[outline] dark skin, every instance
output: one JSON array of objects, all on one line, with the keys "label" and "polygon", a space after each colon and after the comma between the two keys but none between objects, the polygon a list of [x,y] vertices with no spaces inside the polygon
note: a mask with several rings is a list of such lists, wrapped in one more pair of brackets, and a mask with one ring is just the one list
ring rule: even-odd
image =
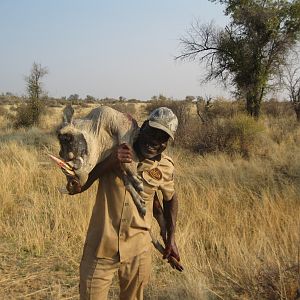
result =
[{"label": "dark skin", "polygon": [[[138,156],[140,161],[142,161],[147,158],[149,159],[154,158],[159,155],[167,148],[169,137],[169,135],[162,130],[150,127],[147,121],[142,125],[138,139],[134,145],[134,149]],[[163,214],[165,222],[166,228],[166,234],[163,232],[161,232],[163,239],[165,243],[165,250],[163,258],[170,260],[171,256],[175,258],[177,261],[181,261],[175,240],[175,233],[177,216],[178,208],[178,201],[175,193],[171,200],[167,201],[164,198],[163,203]],[[153,213],[157,220],[159,224],[162,222],[161,209],[159,202],[154,200]]]},{"label": "dark skin", "polygon": [[[163,258],[168,260],[173,268],[177,268],[180,272],[182,269],[171,263],[173,258],[180,262],[180,258],[175,239],[175,234],[178,206],[178,201],[175,193],[170,201],[163,200],[163,211],[158,199],[154,199],[153,214],[160,226],[161,230],[161,234],[165,244],[165,250]],[[133,151],[127,144],[121,144],[113,150],[113,152],[103,161],[95,166],[93,170],[89,174],[87,182],[82,187],[74,177],[69,177],[68,180],[67,188],[70,194],[75,194],[80,193],[88,189],[92,185],[94,181],[100,178],[104,174],[112,170],[121,171],[121,163],[128,163],[132,162],[133,155]],[[147,159],[152,159],[161,154],[166,148],[170,136],[163,131],[149,126],[147,120],[142,126],[138,137],[133,147],[140,161]]]}]

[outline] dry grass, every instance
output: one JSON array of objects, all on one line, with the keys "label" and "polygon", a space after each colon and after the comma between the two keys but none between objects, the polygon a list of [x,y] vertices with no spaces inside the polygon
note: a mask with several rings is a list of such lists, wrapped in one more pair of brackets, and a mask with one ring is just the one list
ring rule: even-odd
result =
[{"label": "dry grass", "polygon": [[[176,148],[169,149],[176,163],[176,186],[180,201],[180,209],[178,219],[177,239],[185,271],[181,274],[174,271],[153,252],[154,262],[151,282],[146,291],[145,299],[295,299],[299,282],[300,194],[300,130],[295,126],[287,131],[290,122],[278,121],[274,126],[274,120],[268,119],[265,123],[264,143],[259,154],[245,159],[240,156],[230,156],[221,153],[202,156]],[[45,154],[44,145],[54,153],[58,152],[58,145],[52,132],[59,121],[58,108],[53,108],[52,114],[45,117],[42,128],[16,131],[10,128],[8,123],[1,123],[0,146],[0,228],[1,235],[0,253],[0,299],[78,299],[78,269],[83,242],[95,196],[96,185],[83,194],[71,197],[61,195],[56,188],[64,184],[64,178],[49,161]],[[119,291],[115,280],[110,297],[115,300]],[[288,133],[279,133],[280,127]]]}]

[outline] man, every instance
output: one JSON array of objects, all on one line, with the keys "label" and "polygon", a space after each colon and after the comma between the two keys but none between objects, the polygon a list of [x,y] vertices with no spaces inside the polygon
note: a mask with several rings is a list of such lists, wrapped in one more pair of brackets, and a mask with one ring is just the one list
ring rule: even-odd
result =
[{"label": "man", "polygon": [[126,300],[137,299],[143,299],[143,290],[148,281],[151,268],[151,238],[149,232],[151,227],[152,217],[153,200],[158,190],[162,191],[163,199],[164,218],[166,223],[165,250],[163,258],[167,259],[174,258],[180,260],[178,251],[175,241],[175,232],[178,204],[174,188],[173,173],[174,169],[173,160],[162,153],[167,147],[169,138],[174,138],[178,123],[177,117],[171,110],[165,107],[161,107],[154,110],[150,115],[149,119],[143,123],[133,148],[139,159],[138,174],[143,178],[144,190],[140,193],[146,204],[147,213],[144,218],[140,216],[134,204],[130,194],[126,190],[120,175],[120,164],[131,162],[133,154],[129,146],[125,144],[119,146],[102,162],[97,165],[90,173],[87,182],[82,188],[74,177],[69,182],[67,187],[71,195],[88,189],[95,180],[99,178],[99,185],[95,204],[89,226],[80,267],[80,299],[106,299],[115,272],[118,271],[120,286],[120,299]]}]

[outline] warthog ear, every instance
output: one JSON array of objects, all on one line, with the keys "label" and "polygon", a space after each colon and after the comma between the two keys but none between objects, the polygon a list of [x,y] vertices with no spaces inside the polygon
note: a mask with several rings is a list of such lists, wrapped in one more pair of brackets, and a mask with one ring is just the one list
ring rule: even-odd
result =
[{"label": "warthog ear", "polygon": [[63,123],[67,123],[69,124],[71,123],[74,112],[74,110],[72,106],[70,105],[72,104],[68,104],[64,109],[63,112]]}]

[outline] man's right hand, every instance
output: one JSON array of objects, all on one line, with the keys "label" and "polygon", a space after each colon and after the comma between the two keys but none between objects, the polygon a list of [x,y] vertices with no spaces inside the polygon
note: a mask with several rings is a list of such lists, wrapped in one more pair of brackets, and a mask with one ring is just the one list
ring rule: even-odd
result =
[{"label": "man's right hand", "polygon": [[116,150],[111,154],[113,155],[114,153],[116,160],[117,158],[118,163],[131,163],[132,161],[133,155],[133,151],[129,145],[125,143],[124,143],[120,145],[116,148]]},{"label": "man's right hand", "polygon": [[125,143],[124,143],[120,145],[116,146],[110,155],[105,159],[105,163],[109,164],[108,165],[108,168],[111,169],[119,170],[121,167],[121,163],[131,163],[132,161],[133,155],[133,151],[129,145]]}]

